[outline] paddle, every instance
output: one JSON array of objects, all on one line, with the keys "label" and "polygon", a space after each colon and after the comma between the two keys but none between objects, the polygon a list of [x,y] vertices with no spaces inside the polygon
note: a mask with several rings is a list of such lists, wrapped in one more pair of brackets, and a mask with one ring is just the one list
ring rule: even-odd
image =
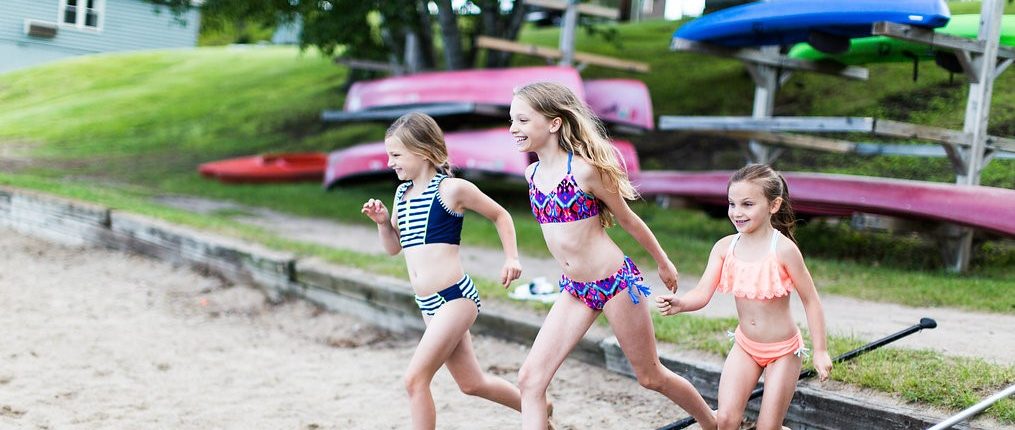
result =
[{"label": "paddle", "polygon": [[[923,329],[934,329],[937,325],[936,321],[930,318],[921,318],[919,323],[900,331],[880,339],[874,341],[863,346],[840,355],[833,359],[833,363],[840,363],[854,358],[865,353],[917,332]],[[697,421],[692,416],[685,419],[671,423],[657,430],[673,430],[686,428]],[[808,369],[800,373],[798,380],[809,378],[817,375],[817,371],[813,369]],[[759,387],[752,391],[748,399],[749,400],[762,396],[763,392],[763,387]]]}]

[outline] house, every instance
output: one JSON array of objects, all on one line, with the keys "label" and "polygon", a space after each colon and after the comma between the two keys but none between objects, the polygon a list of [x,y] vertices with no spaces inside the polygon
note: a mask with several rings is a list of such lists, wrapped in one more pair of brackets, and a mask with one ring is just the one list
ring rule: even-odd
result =
[{"label": "house", "polygon": [[0,73],[73,56],[105,52],[166,48],[191,47],[196,45],[200,23],[199,12],[195,9],[177,16],[167,8],[141,0],[1,0],[0,5]]}]

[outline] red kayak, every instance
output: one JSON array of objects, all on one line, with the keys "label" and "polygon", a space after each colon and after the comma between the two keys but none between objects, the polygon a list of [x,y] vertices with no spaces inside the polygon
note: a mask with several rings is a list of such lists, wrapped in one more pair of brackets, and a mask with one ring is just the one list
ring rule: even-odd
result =
[{"label": "red kayak", "polygon": [[226,183],[256,183],[310,181],[319,181],[324,177],[324,173],[327,163],[327,153],[280,153],[228,159],[200,164],[198,171],[205,177],[214,178]]}]

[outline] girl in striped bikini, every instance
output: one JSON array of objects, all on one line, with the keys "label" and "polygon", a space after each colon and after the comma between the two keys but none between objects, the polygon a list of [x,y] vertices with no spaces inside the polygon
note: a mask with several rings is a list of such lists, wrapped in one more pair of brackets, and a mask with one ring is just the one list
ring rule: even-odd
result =
[{"label": "girl in striped bikini", "polygon": [[396,120],[386,132],[385,143],[389,165],[403,182],[396,190],[392,216],[380,200],[369,199],[360,211],[377,223],[380,238],[386,251],[392,256],[404,250],[409,276],[426,328],[408,367],[404,381],[410,400],[413,429],[435,429],[436,414],[430,383],[437,370],[445,364],[462,392],[491,400],[517,410],[521,408],[519,389],[506,380],[483,373],[475,355],[468,330],[477,317],[480,307],[479,295],[469,275],[465,274],[458,255],[464,210],[473,210],[495,223],[505,254],[499,280],[506,287],[521,274],[512,219],[506,210],[468,181],[452,177],[442,132],[432,118],[422,113],[409,113]]},{"label": "girl in striped bikini", "polygon": [[614,220],[653,256],[661,279],[670,291],[677,289],[677,270],[646,225],[627,204],[636,194],[600,122],[569,88],[553,83],[534,83],[516,90],[510,107],[511,131],[519,151],[534,152],[539,161],[528,167],[529,196],[533,213],[542,230],[547,246],[564,271],[559,284],[562,292],[554,302],[519,373],[524,429],[546,429],[546,391],[557,369],[600,314],[605,314],[624,353],[630,362],[640,384],[666,396],[697,419],[704,429],[715,429],[715,414],[691,384],[662,365],[657,355],[654,331],[646,297],[650,291],[644,284],[639,270],[607,234],[606,229]]}]

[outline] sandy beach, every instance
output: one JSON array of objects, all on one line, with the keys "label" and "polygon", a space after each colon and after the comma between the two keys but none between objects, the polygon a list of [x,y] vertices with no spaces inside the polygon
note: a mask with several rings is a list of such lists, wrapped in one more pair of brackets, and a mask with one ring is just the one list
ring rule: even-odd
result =
[{"label": "sandy beach", "polygon": [[[53,429],[82,428],[263,429],[397,429],[409,427],[408,405],[400,379],[416,340],[379,331],[366,322],[320,310],[301,301],[269,306],[258,290],[242,285],[230,285],[187,269],[139,257],[97,249],[60,247],[0,228],[0,324],[6,336],[0,347],[0,428]],[[555,422],[562,429],[617,428],[654,428],[680,417],[682,412],[658,394],[642,389],[633,380],[569,359],[549,391],[556,404]],[[516,411],[459,393],[447,371],[441,370],[433,383],[440,429],[515,429],[520,422]],[[483,367],[514,382],[527,347],[478,336],[475,344]]]}]

